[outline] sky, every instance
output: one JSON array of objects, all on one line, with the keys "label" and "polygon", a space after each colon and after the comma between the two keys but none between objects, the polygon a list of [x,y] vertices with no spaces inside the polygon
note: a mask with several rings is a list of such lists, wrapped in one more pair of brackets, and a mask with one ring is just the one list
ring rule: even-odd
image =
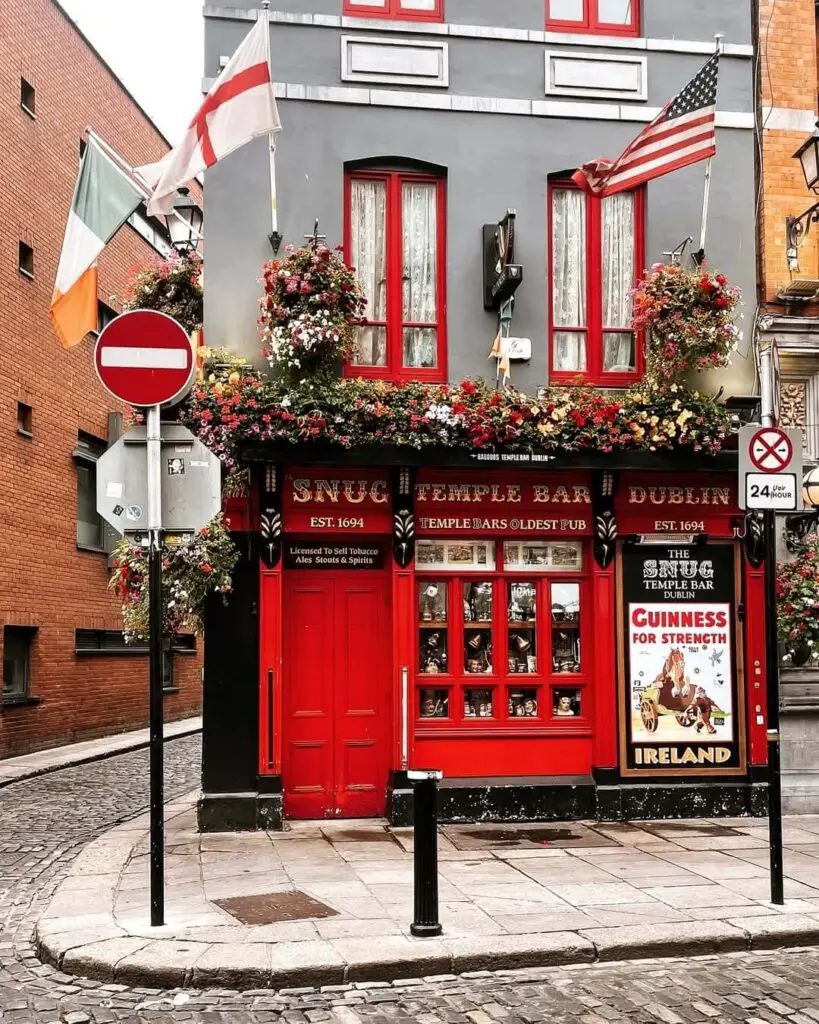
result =
[{"label": "sky", "polygon": [[202,0],[58,0],[139,103],[173,144],[178,142],[202,101],[203,35]]}]

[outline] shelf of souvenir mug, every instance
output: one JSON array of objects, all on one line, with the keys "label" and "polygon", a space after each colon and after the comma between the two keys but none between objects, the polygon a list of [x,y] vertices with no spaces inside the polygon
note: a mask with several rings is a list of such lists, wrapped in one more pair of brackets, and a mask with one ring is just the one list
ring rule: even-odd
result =
[{"label": "shelf of souvenir mug", "polygon": [[491,685],[476,685],[445,680],[437,681],[418,680],[416,718],[425,724],[463,722],[473,722],[485,725],[494,722],[536,723],[589,717],[584,694],[586,683],[493,681]]}]

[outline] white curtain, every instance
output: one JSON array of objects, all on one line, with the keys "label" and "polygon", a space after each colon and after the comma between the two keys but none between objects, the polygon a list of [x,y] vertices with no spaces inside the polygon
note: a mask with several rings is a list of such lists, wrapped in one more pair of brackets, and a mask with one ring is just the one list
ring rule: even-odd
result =
[{"label": "white curtain", "polygon": [[634,369],[634,335],[629,331],[607,331],[607,328],[630,328],[632,312],[632,292],[635,282],[635,198],[633,193],[624,192],[602,199],[602,210],[603,336],[603,369],[607,371],[625,371]]},{"label": "white curtain", "polygon": [[555,370],[584,370],[586,366],[585,332],[556,330],[562,327],[586,327],[586,202],[584,194],[578,190],[558,189],[553,192],[552,207],[553,232],[552,243],[552,277],[554,344],[553,362]]},{"label": "white curtain", "polygon": [[[404,183],[402,195],[403,252],[403,303],[402,318],[404,323],[437,323],[437,186],[432,183]],[[403,347],[403,362],[406,367],[434,367],[437,363],[437,329],[433,328],[404,328]]]},{"label": "white curtain", "polygon": [[[366,316],[371,321],[386,321],[386,183],[382,181],[354,180],[351,185],[351,260],[368,301]],[[387,366],[386,333],[384,328],[366,327],[359,329],[353,360],[355,364],[367,366]]]},{"label": "white curtain", "polygon": [[598,19],[600,23],[623,26],[624,25],[630,25],[632,20],[632,0],[598,0]]}]

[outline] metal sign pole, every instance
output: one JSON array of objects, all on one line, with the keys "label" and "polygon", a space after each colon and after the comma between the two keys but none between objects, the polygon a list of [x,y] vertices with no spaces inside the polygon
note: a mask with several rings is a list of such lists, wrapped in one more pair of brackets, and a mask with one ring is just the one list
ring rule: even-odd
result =
[{"label": "metal sign pole", "polygon": [[147,510],[149,541],[149,604],[150,698],[149,719],[150,741],[150,882],[151,926],[164,926],[164,779],[162,661],[162,568],[161,475],[161,444],[160,405],[150,406],[147,413]]},{"label": "metal sign pole", "polygon": [[769,832],[771,903],[782,905],[784,901],[780,744],[779,685],[779,662],[777,644],[776,587],[776,512],[765,511],[765,580],[766,602],[766,666],[767,688],[767,736],[769,779]]}]

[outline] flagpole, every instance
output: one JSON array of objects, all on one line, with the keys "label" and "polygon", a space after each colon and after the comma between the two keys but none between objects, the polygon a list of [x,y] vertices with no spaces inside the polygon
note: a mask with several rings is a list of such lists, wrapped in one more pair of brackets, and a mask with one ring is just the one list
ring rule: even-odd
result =
[{"label": "flagpole", "polygon": [[[712,175],[712,167],[713,157],[708,157],[706,162],[700,240],[699,250],[695,255],[696,262],[701,265],[705,256],[705,250]],[[724,35],[720,33],[715,35],[715,53],[721,56],[723,49],[723,43]]]},{"label": "flagpole", "polygon": [[[268,136],[270,188],[271,200],[271,231],[269,238],[275,253],[277,253],[282,239],[278,226],[277,187],[275,133],[271,132]],[[261,0],[262,9],[260,13],[261,17],[268,19],[270,0]],[[265,45],[268,64],[270,66],[269,23],[265,35]]]}]

